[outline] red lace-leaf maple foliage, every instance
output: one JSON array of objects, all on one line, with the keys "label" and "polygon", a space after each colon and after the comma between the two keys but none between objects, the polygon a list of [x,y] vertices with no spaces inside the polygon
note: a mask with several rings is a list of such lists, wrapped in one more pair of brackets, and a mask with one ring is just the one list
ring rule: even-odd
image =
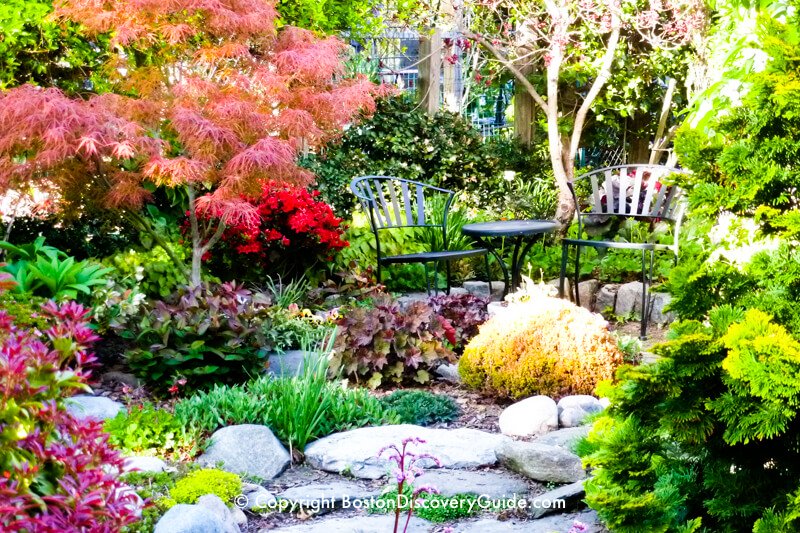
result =
[{"label": "red lace-leaf maple foliage", "polygon": [[[88,34],[110,33],[114,55],[105,70],[114,93],[71,99],[57,90],[24,86],[0,95],[0,191],[27,183],[56,189],[64,197],[85,197],[96,191],[104,206],[137,210],[148,198],[146,182],[169,187],[186,186],[194,189],[190,197],[197,200],[192,209],[206,210],[226,223],[256,222],[256,211],[242,200],[243,195],[256,196],[266,180],[308,185],[314,176],[295,164],[300,149],[317,146],[340,132],[358,113],[374,109],[374,97],[383,90],[363,77],[346,78],[342,60],[347,47],[339,38],[319,38],[307,30],[287,27],[276,32],[274,0],[129,0],[57,0],[55,17],[80,22]],[[193,246],[212,245],[219,232],[214,228],[209,235],[193,235]],[[208,250],[196,250],[195,258]]]}]

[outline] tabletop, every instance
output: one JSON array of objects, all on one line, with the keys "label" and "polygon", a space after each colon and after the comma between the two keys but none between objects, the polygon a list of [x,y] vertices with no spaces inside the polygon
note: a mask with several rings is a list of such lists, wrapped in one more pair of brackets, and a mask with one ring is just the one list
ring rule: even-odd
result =
[{"label": "tabletop", "polygon": [[500,237],[523,236],[533,235],[553,232],[559,226],[555,221],[547,220],[506,220],[468,224],[462,227],[462,233],[466,235],[480,237]]}]

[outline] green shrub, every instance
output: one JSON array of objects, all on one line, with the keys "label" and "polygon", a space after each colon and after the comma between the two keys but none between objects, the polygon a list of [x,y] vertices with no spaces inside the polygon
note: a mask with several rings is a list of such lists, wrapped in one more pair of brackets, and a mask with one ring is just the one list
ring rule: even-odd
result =
[{"label": "green shrub", "polygon": [[46,245],[44,237],[38,237],[33,243],[17,246],[5,241],[0,241],[0,248],[6,252],[8,263],[0,267],[0,270],[11,275],[16,284],[10,291],[20,294],[30,294],[56,300],[80,300],[85,302],[89,299],[93,287],[105,284],[107,275],[113,270],[87,260],[77,261],[54,247]]},{"label": "green shrub", "polygon": [[[699,524],[707,531],[796,531],[798,507],[794,495],[800,481],[800,470],[795,457],[800,431],[797,424],[800,401],[800,383],[795,379],[800,369],[800,343],[764,312],[723,306],[711,311],[706,325],[697,321],[684,321],[674,325],[668,342],[654,348],[660,358],[655,364],[637,367],[623,366],[618,373],[619,385],[605,387],[603,393],[611,399],[611,407],[596,423],[588,441],[598,449],[583,460],[594,469],[594,478],[587,483],[587,500],[615,532],[697,530]],[[768,524],[779,524],[781,528],[760,530]]]},{"label": "green shrub", "polygon": [[539,296],[528,302],[513,304],[513,308],[492,318],[481,327],[480,332],[467,346],[459,362],[459,371],[466,386],[504,397],[521,398],[539,394],[558,397],[569,394],[592,394],[600,381],[612,378],[614,370],[622,363],[623,357],[612,334],[608,331],[607,324],[601,317],[565,300],[543,296]]},{"label": "green shrub", "polygon": [[453,421],[458,418],[460,411],[458,404],[449,396],[436,394],[420,390],[398,390],[380,399],[381,403],[389,410],[396,411],[402,423],[426,426],[438,423]]},{"label": "green shrub", "polygon": [[234,282],[183,289],[167,301],[149,302],[142,318],[119,334],[136,341],[138,347],[126,352],[125,356],[131,368],[152,386],[162,391],[169,386],[175,394],[178,383],[191,390],[213,383],[245,381],[248,377],[257,375],[265,369],[266,353],[261,347],[260,336],[261,321],[266,317],[269,307],[269,297],[261,293],[248,291]]},{"label": "green shrub", "polygon": [[14,317],[14,322],[18,327],[26,329],[35,329],[44,332],[50,327],[47,319],[41,313],[41,307],[47,300],[43,298],[6,291],[0,292],[0,309],[4,310],[12,317]]},{"label": "green shrub", "polygon": [[334,354],[330,362],[331,375],[342,375],[358,381],[363,380],[373,389],[386,382],[401,383],[405,380],[411,379],[419,383],[427,383],[430,379],[429,369],[438,364],[455,360],[452,351],[445,346],[444,341],[456,344],[455,330],[447,320],[435,314],[431,306],[424,302],[413,302],[404,309],[390,297],[384,295],[374,298],[374,308],[353,308],[340,319]]},{"label": "green shrub", "polygon": [[219,497],[223,502],[230,503],[242,490],[242,483],[240,477],[236,474],[215,469],[203,469],[191,472],[185,477],[178,480],[170,491],[170,496],[177,503],[194,504],[202,495],[213,494]]},{"label": "green shrub", "polygon": [[198,453],[200,445],[200,436],[197,431],[184,427],[170,412],[160,409],[156,409],[150,402],[145,404],[131,407],[128,412],[120,412],[116,417],[105,421],[104,428],[109,435],[109,441],[112,445],[126,454],[149,455],[155,455],[174,460],[187,460]]},{"label": "green shrub", "polygon": [[[114,278],[127,285],[136,285],[138,289],[151,298],[165,298],[176,292],[180,286],[184,285],[188,282],[184,269],[184,264],[189,261],[190,250],[173,243],[170,248],[177,258],[185,263],[176,265],[160,246],[153,246],[150,250],[139,251],[132,248],[115,254],[105,259],[104,263],[112,266],[115,270]],[[207,281],[214,280],[204,276]]]},{"label": "green shrub", "polygon": [[308,442],[334,433],[365,426],[399,423],[399,418],[364,389],[349,389],[328,381],[323,373],[307,374],[289,378],[275,378],[264,376],[241,386],[217,386],[177,402],[175,409],[176,416],[185,425],[209,432],[228,425],[249,423],[267,425],[285,445],[302,450]]},{"label": "green shrub", "polygon": [[266,317],[261,323],[262,346],[268,351],[281,353],[290,350],[302,349],[304,341],[309,340],[321,341],[335,328],[333,323],[316,316],[306,309],[288,310],[276,306],[270,309]]}]

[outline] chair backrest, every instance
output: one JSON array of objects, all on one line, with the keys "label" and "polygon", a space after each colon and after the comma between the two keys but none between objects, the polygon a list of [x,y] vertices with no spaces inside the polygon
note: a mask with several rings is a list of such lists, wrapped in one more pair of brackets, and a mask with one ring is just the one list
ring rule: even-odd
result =
[{"label": "chair backrest", "polygon": [[[585,217],[594,215],[599,218],[616,217],[634,218],[652,221],[665,221],[673,224],[680,223],[683,213],[682,190],[677,186],[664,183],[663,178],[676,173],[685,174],[684,170],[660,165],[632,164],[597,169],[578,177],[570,185],[576,207],[580,232],[585,223]],[[591,188],[587,201],[582,206],[575,189],[578,183],[584,180],[588,181]]]},{"label": "chair backrest", "polygon": [[[374,232],[385,229],[408,227],[446,227],[447,213],[455,195],[453,191],[410,180],[388,176],[360,176],[351,181],[350,188],[359,200],[363,208],[368,215]],[[430,211],[426,209],[426,204],[433,195],[445,195],[444,215],[442,221],[434,221],[430,216]]]}]

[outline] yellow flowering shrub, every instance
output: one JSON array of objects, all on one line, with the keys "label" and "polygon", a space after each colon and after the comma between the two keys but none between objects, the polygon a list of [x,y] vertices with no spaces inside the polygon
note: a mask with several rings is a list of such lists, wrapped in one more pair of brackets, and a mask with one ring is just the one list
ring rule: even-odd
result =
[{"label": "yellow flowering shrub", "polygon": [[539,394],[557,397],[570,394],[591,394],[600,381],[612,378],[615,370],[623,361],[623,355],[602,317],[565,300],[542,296],[530,301],[513,305],[481,326],[479,334],[467,345],[459,363],[459,371],[466,386],[503,397],[520,398]]}]

